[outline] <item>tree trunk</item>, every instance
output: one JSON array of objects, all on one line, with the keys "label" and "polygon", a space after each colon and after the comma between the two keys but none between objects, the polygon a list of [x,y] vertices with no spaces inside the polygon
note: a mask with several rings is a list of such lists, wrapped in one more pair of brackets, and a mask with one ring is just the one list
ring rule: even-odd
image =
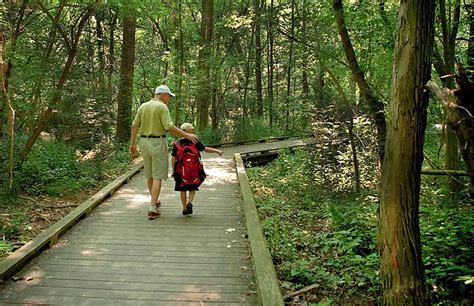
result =
[{"label": "tree trunk", "polygon": [[[9,116],[9,112],[13,111],[13,109],[9,110],[7,103],[11,103],[9,92],[9,86],[10,78],[12,74],[13,66],[13,60],[15,56],[18,37],[21,32],[21,28],[25,14],[27,2],[26,0],[23,0],[18,12],[15,25],[12,31],[9,47],[9,56],[6,61],[3,65],[2,76],[2,86],[4,91],[5,97],[4,95],[5,100],[1,102],[0,107],[0,137],[3,138],[3,128],[6,118],[7,120],[7,125],[9,125],[8,120]],[[6,45],[6,31],[4,22],[7,22],[2,17],[2,32],[4,43],[4,48]],[[4,11],[5,8],[2,8],[1,14],[7,14]],[[9,119],[13,120],[13,117]],[[12,137],[14,135],[9,135]]]},{"label": "tree trunk", "polygon": [[256,94],[256,99],[257,113],[258,118],[263,116],[263,103],[262,80],[262,57],[261,34],[261,23],[262,1],[260,0],[254,0],[255,18],[255,70]]},{"label": "tree trunk", "polygon": [[[0,23],[0,95],[0,114],[3,118],[0,121],[1,140],[8,144],[8,160],[6,157],[5,159],[8,163],[8,165],[1,165],[0,169],[3,173],[8,172],[9,182],[8,186],[11,191],[13,184],[14,149],[14,119],[15,113],[13,108],[11,102],[8,92],[5,85],[5,67],[4,56],[6,49],[6,40],[4,24]],[[4,120],[3,117],[5,112],[6,114],[6,131],[8,135],[8,142],[4,136],[3,131]],[[4,12],[0,12],[0,18],[3,13]],[[0,182],[2,184],[3,179]]]},{"label": "tree trunk", "polygon": [[[291,69],[293,65],[293,52],[294,40],[290,39],[289,57],[288,61],[287,70],[287,77],[286,100],[286,104],[285,109],[286,107],[285,129],[286,133],[289,133],[289,129],[290,129],[289,125],[290,117],[290,107],[292,104],[290,100],[291,92]],[[294,12],[295,8],[295,1],[293,0],[291,2],[291,29],[290,34],[293,38],[294,36],[295,20]]]},{"label": "tree trunk", "polygon": [[123,143],[128,141],[130,137],[131,115],[131,111],[133,95],[134,56],[135,52],[135,40],[136,16],[125,15],[123,21],[123,37],[122,52],[120,70],[120,78],[117,111],[117,117],[116,134],[117,140]]},{"label": "tree trunk", "polygon": [[338,110],[343,114],[341,120],[348,122],[348,131],[350,142],[352,154],[354,169],[354,176],[356,193],[360,193],[360,170],[357,152],[357,148],[355,143],[354,126],[354,113],[353,109],[341,84],[335,76],[330,69],[321,67],[321,71],[325,71],[322,69],[325,69],[330,77],[334,82],[339,93],[339,95],[342,99],[342,105],[338,106]]},{"label": "tree trunk", "polygon": [[212,86],[211,84],[210,64],[211,58],[211,53],[213,34],[213,0],[202,0],[202,10],[201,35],[199,57],[199,65],[202,76],[200,82],[200,90],[196,99],[198,106],[198,129],[201,131],[207,129],[209,121],[209,110]]},{"label": "tree trunk", "polygon": [[378,245],[381,262],[381,273],[383,285],[383,305],[429,305],[422,260],[419,221],[420,173],[423,156],[423,144],[427,113],[428,97],[424,90],[424,86],[429,79],[434,32],[435,0],[401,0],[398,16],[398,28],[395,46],[389,115],[386,148],[382,171],[380,205],[380,217],[378,227]]},{"label": "tree trunk", "polygon": [[178,34],[175,39],[175,49],[178,54],[177,65],[175,65],[175,73],[177,76],[177,87],[176,85],[178,95],[175,98],[175,123],[178,124],[180,123],[180,116],[182,101],[184,101],[184,94],[182,90],[183,77],[184,73],[184,46],[182,24],[182,0],[177,0],[177,7],[176,26],[178,30]]},{"label": "tree trunk", "polygon": [[[308,62],[306,59],[308,55],[305,48],[303,52],[303,57],[302,78],[302,88],[304,100],[305,103],[307,103],[309,99],[309,92],[308,71]],[[304,0],[303,3],[302,29],[303,41],[307,42],[307,26],[308,4],[308,0]]]},{"label": "tree trunk", "polygon": [[112,105],[114,92],[113,87],[113,76],[115,64],[115,59],[114,61],[115,53],[115,38],[114,40],[117,18],[117,14],[112,17],[111,23],[109,29],[109,49],[107,69],[107,89],[106,87],[107,96],[106,100],[108,105]]},{"label": "tree trunk", "polygon": [[467,171],[470,178],[470,194],[474,199],[474,118],[472,114],[474,114],[474,105],[472,102],[472,96],[474,96],[474,88],[467,80],[467,75],[464,78],[464,85],[460,85],[460,89],[454,91],[447,88],[440,89],[437,84],[431,81],[428,83],[427,87],[429,90],[442,105],[447,115],[447,123],[453,130],[457,137],[460,144],[462,156],[467,168]]},{"label": "tree trunk", "polygon": [[474,4],[470,4],[466,5],[466,7],[467,12],[468,10],[469,22],[469,39],[467,53],[467,73],[468,79],[472,85],[473,83],[474,85]]},{"label": "tree trunk", "polygon": [[[68,56],[60,78],[56,86],[50,103],[45,112],[41,115],[35,128],[28,140],[20,155],[20,164],[25,160],[39,136],[46,126],[50,116],[55,108],[60,104],[61,100],[62,91],[73,65],[77,51],[78,46],[84,27],[94,11],[97,5],[99,0],[97,0],[88,7],[82,16],[78,24],[76,32],[72,38],[68,38],[65,32],[63,32],[57,20],[53,18],[52,21],[60,32],[64,39],[64,43],[68,49]],[[45,13],[50,14],[44,6],[41,7]],[[41,5],[43,3],[37,2]]]},{"label": "tree trunk", "polygon": [[[460,15],[460,0],[455,0],[453,9],[446,10],[446,0],[438,0],[439,4],[439,19],[441,22],[441,35],[440,42],[443,51],[442,56],[435,52],[435,62],[434,66],[444,85],[446,87],[453,90],[455,87],[454,77],[447,77],[454,75],[455,67],[455,52],[456,40]],[[458,169],[459,160],[458,155],[458,148],[455,134],[450,126],[445,131],[445,169],[454,170]],[[449,185],[450,189],[453,193],[457,193],[461,187],[458,180],[448,177]]]},{"label": "tree trunk", "polygon": [[99,64],[98,88],[99,94],[97,98],[98,102],[101,107],[107,105],[105,102],[106,100],[106,81],[104,71],[106,71],[104,44],[103,21],[104,20],[103,16],[103,12],[99,12],[96,16],[96,41],[97,53]]},{"label": "tree trunk", "polygon": [[272,0],[270,2],[270,14],[268,24],[268,42],[269,46],[268,53],[268,72],[267,81],[268,85],[267,94],[269,106],[269,121],[270,129],[274,128],[273,127],[274,114],[273,107],[274,94],[273,93],[273,71],[274,73],[273,64],[274,66],[273,59],[273,51],[274,37],[273,32],[274,22],[273,18],[274,5],[274,1]]},{"label": "tree trunk", "polygon": [[359,66],[345,23],[342,0],[333,0],[333,6],[338,26],[339,32],[346,56],[348,62],[362,96],[363,96],[368,106],[375,123],[377,131],[378,149],[379,157],[382,164],[384,157],[384,150],[386,135],[386,125],[384,113],[384,104],[376,98],[365,79],[364,75]]}]

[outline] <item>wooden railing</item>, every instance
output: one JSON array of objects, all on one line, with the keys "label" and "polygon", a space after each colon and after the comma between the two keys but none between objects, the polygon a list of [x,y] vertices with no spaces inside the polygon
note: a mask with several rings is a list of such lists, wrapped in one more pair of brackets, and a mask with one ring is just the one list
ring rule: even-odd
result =
[{"label": "wooden railing", "polygon": [[235,154],[236,169],[240,186],[247,229],[257,286],[257,297],[260,305],[266,305],[279,306],[284,304],[278,281],[272,259],[266,244],[266,241],[262,232],[258,215],[251,188],[248,181],[243,161],[240,154]]}]

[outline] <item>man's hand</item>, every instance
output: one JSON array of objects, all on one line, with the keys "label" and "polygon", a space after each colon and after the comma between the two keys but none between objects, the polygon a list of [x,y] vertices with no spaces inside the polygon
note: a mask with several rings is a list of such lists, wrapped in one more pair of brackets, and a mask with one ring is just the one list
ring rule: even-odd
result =
[{"label": "man's hand", "polygon": [[186,138],[194,143],[197,143],[199,141],[198,137],[194,134],[192,134],[186,133],[188,134]]},{"label": "man's hand", "polygon": [[129,148],[131,159],[133,160],[135,158],[136,150],[136,145],[132,144],[131,146],[130,144],[130,150]]}]

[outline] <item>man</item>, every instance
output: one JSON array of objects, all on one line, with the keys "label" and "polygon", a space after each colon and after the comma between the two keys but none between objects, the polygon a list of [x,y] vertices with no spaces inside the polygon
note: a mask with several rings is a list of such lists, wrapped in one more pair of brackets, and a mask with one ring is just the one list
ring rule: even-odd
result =
[{"label": "man", "polygon": [[161,191],[162,180],[167,178],[168,174],[168,150],[166,137],[166,133],[169,132],[174,135],[186,138],[195,143],[198,141],[197,137],[174,126],[167,106],[171,98],[175,96],[166,85],[161,85],[156,88],[154,97],[149,101],[142,104],[139,108],[132,124],[130,146],[130,150],[131,158],[134,159],[136,152],[136,137],[139,131],[141,137],[139,145],[144,159],[144,172],[147,179],[147,184],[151,199],[148,215],[148,219],[155,219],[160,215],[160,211],[157,209],[161,204],[159,200],[160,191]]}]

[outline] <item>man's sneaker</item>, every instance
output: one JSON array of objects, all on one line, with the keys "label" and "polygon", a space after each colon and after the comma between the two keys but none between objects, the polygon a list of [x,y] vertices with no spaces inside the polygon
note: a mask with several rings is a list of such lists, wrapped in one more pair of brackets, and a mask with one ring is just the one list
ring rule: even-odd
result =
[{"label": "man's sneaker", "polygon": [[153,211],[149,211],[148,214],[148,219],[150,220],[155,219],[160,216],[160,212],[159,211],[157,212]]},{"label": "man's sneaker", "polygon": [[186,210],[187,214],[193,214],[193,205],[190,203],[188,203],[186,207]]},{"label": "man's sneaker", "polygon": [[182,215],[188,215],[187,208],[183,208],[182,213]]}]

